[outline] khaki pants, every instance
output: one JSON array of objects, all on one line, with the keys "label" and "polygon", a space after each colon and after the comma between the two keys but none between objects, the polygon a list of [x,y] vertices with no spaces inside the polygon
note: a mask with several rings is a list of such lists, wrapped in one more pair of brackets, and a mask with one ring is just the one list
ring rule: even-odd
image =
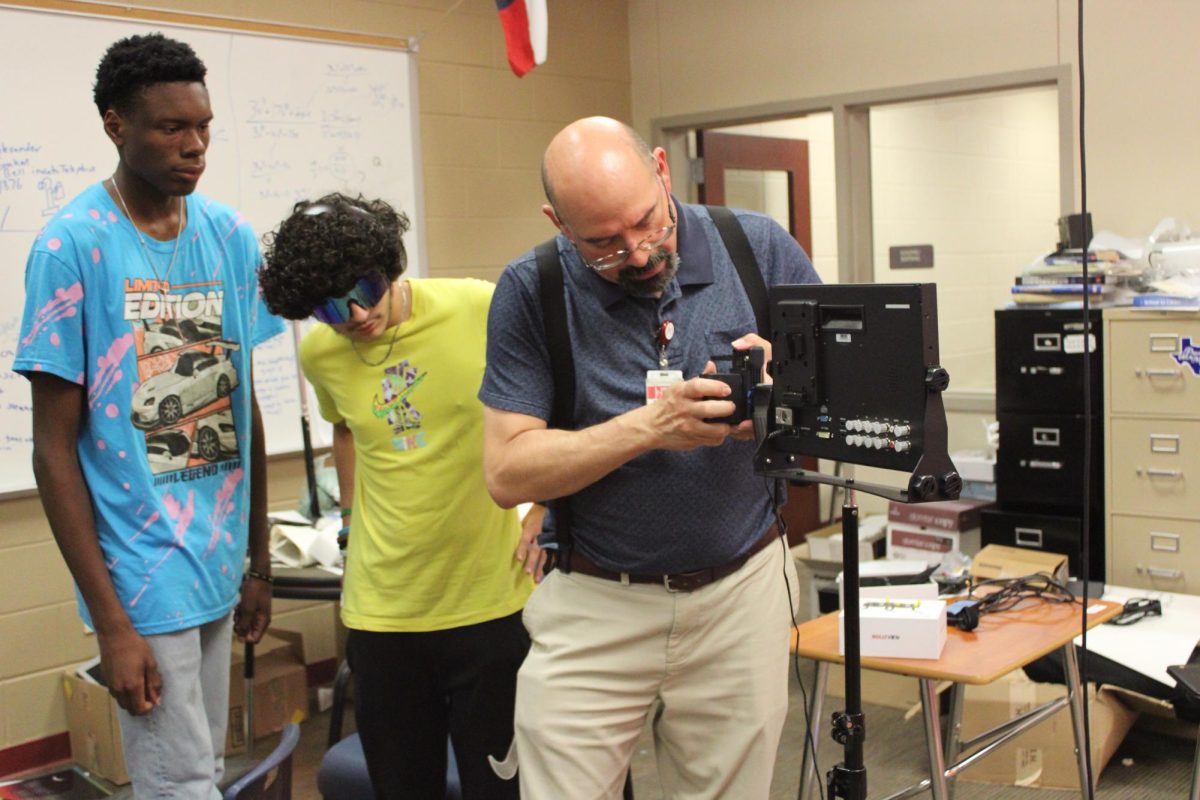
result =
[{"label": "khaki pants", "polygon": [[732,575],[691,593],[674,593],[652,584],[630,584],[555,571],[535,590],[522,617],[533,642],[518,677],[515,723],[521,792],[524,800],[579,800],[619,798],[632,753],[649,712],[656,710],[653,726],[659,774],[666,799],[734,798],[745,800],[768,797],[777,749],[788,706],[788,632],[791,621],[784,571],[795,603],[797,587],[794,563],[781,544],[772,544]]}]

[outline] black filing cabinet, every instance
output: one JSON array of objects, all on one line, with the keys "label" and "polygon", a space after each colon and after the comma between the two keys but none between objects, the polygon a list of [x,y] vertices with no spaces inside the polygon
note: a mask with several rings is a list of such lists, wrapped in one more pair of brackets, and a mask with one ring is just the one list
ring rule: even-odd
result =
[{"label": "black filing cabinet", "polygon": [[1089,310],[1089,339],[1085,347],[1083,315],[1080,309],[1046,309],[1012,308],[995,311],[997,417],[1001,433],[996,466],[997,506],[983,515],[981,535],[983,545],[991,543],[1066,553],[1073,576],[1080,573],[1084,499],[1084,351],[1089,351],[1091,415],[1090,526],[1089,577],[1102,580],[1105,574],[1104,551],[1103,333],[1100,309]]}]

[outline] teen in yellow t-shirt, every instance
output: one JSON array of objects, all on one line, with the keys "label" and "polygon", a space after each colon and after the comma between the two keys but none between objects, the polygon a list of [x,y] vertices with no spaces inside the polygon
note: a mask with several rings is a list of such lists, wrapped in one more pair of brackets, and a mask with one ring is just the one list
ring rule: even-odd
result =
[{"label": "teen in yellow t-shirt", "polygon": [[486,490],[482,465],[482,406],[475,396],[485,365],[486,320],[493,284],[473,279],[402,280],[406,219],[385,203],[332,195],[300,204],[269,240],[260,282],[269,309],[291,319],[314,316],[323,323],[306,334],[300,349],[301,365],[318,398],[321,416],[334,424],[333,452],[344,509],[351,509],[341,616],[350,632],[346,648],[356,687],[356,718],[374,787],[380,797],[436,796],[445,775],[446,734],[451,736],[466,798],[517,798],[517,783],[498,780],[486,757],[504,758],[511,738],[516,673],[529,643],[519,615],[533,584],[521,560],[514,558],[522,536],[516,513],[496,506]]}]

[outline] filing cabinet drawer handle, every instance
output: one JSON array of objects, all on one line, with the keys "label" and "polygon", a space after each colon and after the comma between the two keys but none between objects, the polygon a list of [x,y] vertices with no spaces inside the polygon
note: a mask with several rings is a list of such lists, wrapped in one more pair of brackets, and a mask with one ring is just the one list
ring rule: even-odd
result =
[{"label": "filing cabinet drawer handle", "polygon": [[1156,453],[1180,453],[1180,436],[1176,435],[1151,433],[1149,436],[1150,442],[1150,451]]},{"label": "filing cabinet drawer handle", "polygon": [[1173,369],[1148,369],[1144,371],[1140,369],[1135,369],[1135,373],[1139,378],[1143,373],[1147,376],[1152,378],[1156,377],[1177,378],[1182,374],[1181,370]]},{"label": "filing cabinet drawer handle", "polygon": [[1183,576],[1181,570],[1173,569],[1168,569],[1153,567],[1143,567],[1138,564],[1137,569],[1139,573],[1144,572],[1150,576],[1160,578],[1176,580]]},{"label": "filing cabinet drawer handle", "polygon": [[1149,337],[1149,346],[1150,352],[1175,352],[1178,348],[1178,334],[1151,334]]},{"label": "filing cabinet drawer handle", "polygon": [[1161,532],[1150,532],[1151,550],[1163,552],[1179,553],[1180,549],[1180,536],[1176,534]]},{"label": "filing cabinet drawer handle", "polygon": [[1041,548],[1043,545],[1043,531],[1039,529],[1025,528],[1017,527],[1015,530],[1015,541],[1016,545],[1022,547]]},{"label": "filing cabinet drawer handle", "polygon": [[1154,477],[1176,479],[1181,479],[1184,473],[1180,470],[1171,470],[1150,468],[1146,470],[1147,476]]}]

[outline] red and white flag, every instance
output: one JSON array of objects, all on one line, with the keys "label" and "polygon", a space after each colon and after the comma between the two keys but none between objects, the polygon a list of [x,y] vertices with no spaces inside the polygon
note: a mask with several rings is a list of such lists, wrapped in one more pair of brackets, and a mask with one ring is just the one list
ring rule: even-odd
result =
[{"label": "red and white flag", "polygon": [[508,61],[513,72],[520,77],[545,61],[547,52],[547,28],[548,24],[546,0],[496,0],[505,36]]}]

